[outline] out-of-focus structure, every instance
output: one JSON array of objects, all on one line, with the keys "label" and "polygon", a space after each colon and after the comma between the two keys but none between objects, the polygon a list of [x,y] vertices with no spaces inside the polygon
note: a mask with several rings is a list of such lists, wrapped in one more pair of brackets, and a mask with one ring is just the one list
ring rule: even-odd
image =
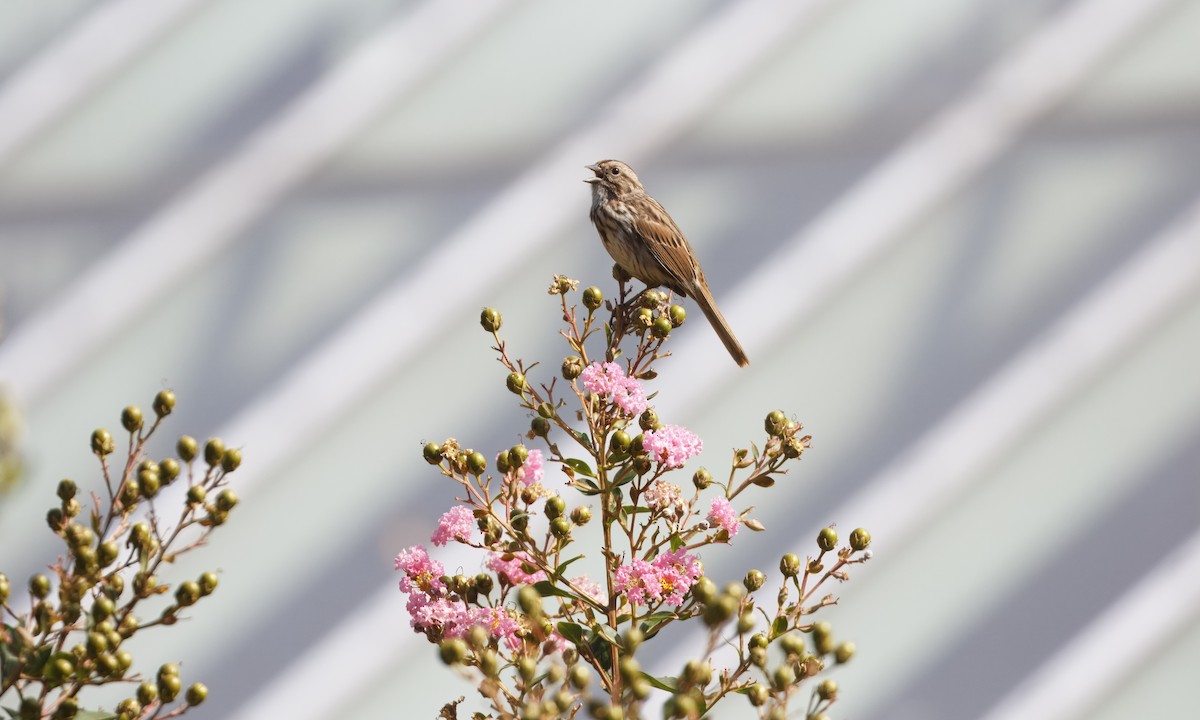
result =
[{"label": "out-of-focus structure", "polygon": [[[523,426],[476,322],[481,305],[501,308],[513,350],[555,368],[564,351],[549,330],[557,318],[543,291],[555,271],[609,288],[609,262],[589,222],[585,164],[610,156],[628,160],[688,234],[753,365],[738,371],[703,322],[678,330],[656,407],[705,439],[710,468],[758,433],[765,412],[781,407],[815,435],[813,452],[755,513],[770,530],[705,557],[707,572],[721,583],[810,547],[819,526],[870,527],[876,556],[843,590],[832,621],[860,652],[839,674],[844,718],[1173,718],[1194,712],[1193,674],[1200,663],[1200,122],[1200,4],[1183,0],[909,0],[779,0],[570,3],[367,0],[62,0],[0,5],[0,377],[24,413],[23,484],[0,497],[0,568],[21,579],[54,547],[43,520],[53,482],[97,475],[86,438],[118,408],[174,387],[185,426],[206,428],[245,450],[236,521],[182,573],[218,565],[222,588],[147,656],[170,656],[213,690],[198,719],[432,717],[443,702],[470,692],[408,628],[390,557],[426,537],[455,494],[420,458],[420,442],[453,435],[478,448],[507,448]],[[671,674],[684,657],[660,653],[643,662]],[[750,717],[735,701],[718,717]]]}]

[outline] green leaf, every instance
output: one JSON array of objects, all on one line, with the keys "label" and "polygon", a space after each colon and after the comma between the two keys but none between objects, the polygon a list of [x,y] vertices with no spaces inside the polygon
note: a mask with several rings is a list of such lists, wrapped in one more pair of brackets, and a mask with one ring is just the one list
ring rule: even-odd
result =
[{"label": "green leaf", "polygon": [[579,624],[565,621],[560,621],[557,625],[558,633],[577,646],[583,644],[583,628]]},{"label": "green leaf", "polygon": [[622,507],[622,512],[629,514],[651,513],[651,508],[632,505],[626,505]]},{"label": "green leaf", "polygon": [[605,625],[598,623],[592,626],[592,630],[600,637],[611,644],[617,644],[618,642],[617,638],[612,629]]},{"label": "green leaf", "polygon": [[627,484],[636,478],[636,473],[631,466],[626,466],[620,472],[614,482],[614,487],[618,487]]},{"label": "green leaf", "polygon": [[678,619],[678,615],[670,611],[658,611],[646,617],[641,624],[641,628],[643,632],[650,633],[662,624],[671,620]]},{"label": "green leaf", "polygon": [[0,677],[7,681],[11,680],[18,670],[21,652],[23,648],[22,636],[12,626],[4,625],[4,633],[0,637],[8,637],[8,642],[0,641]]},{"label": "green leaf", "polygon": [[658,689],[671,693],[675,693],[677,689],[678,678],[670,676],[656,677],[645,673],[642,677],[646,679],[651,685]]},{"label": "green leaf", "polygon": [[676,551],[683,547],[685,543],[681,537],[677,534],[673,534],[670,539],[670,544],[671,552]]},{"label": "green leaf", "polygon": [[585,556],[581,554],[560,563],[555,569],[555,574],[560,576],[564,573],[565,569],[578,560],[583,558]]},{"label": "green leaf", "polygon": [[788,629],[788,623],[786,617],[780,616],[773,621],[772,626],[771,638],[772,640],[786,633]]},{"label": "green leaf", "polygon": [[756,460],[758,460],[760,456],[760,451],[755,443],[751,443],[752,456]]},{"label": "green leaf", "polygon": [[587,463],[582,460],[574,458],[565,458],[562,463],[568,466],[577,473],[593,479],[596,478],[595,472]]},{"label": "green leaf", "polygon": [[548,581],[543,580],[533,584],[533,588],[543,597],[555,596],[576,599],[575,595],[567,591],[562,589]]},{"label": "green leaf", "polygon": [[570,483],[570,485],[586,496],[593,496],[601,494],[600,488],[594,483],[586,479],[581,480],[575,480]]}]

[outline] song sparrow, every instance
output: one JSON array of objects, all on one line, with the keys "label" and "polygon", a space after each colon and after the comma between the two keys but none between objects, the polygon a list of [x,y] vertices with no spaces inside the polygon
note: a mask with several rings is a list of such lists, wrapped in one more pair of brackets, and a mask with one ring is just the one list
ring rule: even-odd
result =
[{"label": "song sparrow", "polygon": [[735,361],[741,366],[749,365],[748,358],[713,300],[698,260],[686,237],[660,203],[646,193],[637,176],[629,166],[619,160],[603,160],[587,167],[595,176],[584,180],[592,185],[592,204],[590,216],[608,253],[625,272],[652,287],[663,286],[696,302]]}]

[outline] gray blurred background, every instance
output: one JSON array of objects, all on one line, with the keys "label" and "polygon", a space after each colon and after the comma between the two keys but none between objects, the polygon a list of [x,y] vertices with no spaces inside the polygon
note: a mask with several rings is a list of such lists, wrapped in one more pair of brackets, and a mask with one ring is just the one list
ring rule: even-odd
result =
[{"label": "gray blurred background", "polygon": [[[59,477],[98,481],[86,440],[95,426],[119,427],[118,409],[172,387],[180,399],[158,453],[178,434],[219,435],[245,451],[232,523],[172,577],[219,568],[222,587],[183,624],[140,643],[135,654],[146,667],[170,658],[212,690],[196,718],[432,718],[442,703],[474,690],[442,667],[432,647],[410,633],[391,558],[402,547],[424,541],[456,491],[420,460],[420,442],[453,436],[490,454],[513,443],[528,421],[515,407],[476,320],[484,304],[503,310],[512,351],[553,371],[564,353],[546,286],[556,271],[611,290],[610,264],[589,222],[585,164],[611,156],[629,161],[692,239],[716,297],[753,361],[738,371],[702,320],[677,330],[659,389],[659,415],[702,436],[709,468],[725,467],[728,449],[759,437],[765,412],[782,407],[813,433],[813,450],[777,488],[750,498],[769,531],[705,553],[707,572],[721,583],[811,547],[822,524],[872,529],[876,559],[857,570],[828,617],[860,655],[834,674],[843,688],[837,718],[1175,718],[1195,713],[1200,649],[1200,77],[1200,2],[1189,0],[855,0],[610,2],[333,0],[45,0],[0,3],[0,380],[23,415],[23,481],[0,497],[0,567],[20,584],[57,550],[42,521]],[[647,654],[643,664],[673,675],[688,652]],[[749,706],[735,698],[717,717],[752,717]],[[447,563],[473,572],[477,559],[442,553]]]}]

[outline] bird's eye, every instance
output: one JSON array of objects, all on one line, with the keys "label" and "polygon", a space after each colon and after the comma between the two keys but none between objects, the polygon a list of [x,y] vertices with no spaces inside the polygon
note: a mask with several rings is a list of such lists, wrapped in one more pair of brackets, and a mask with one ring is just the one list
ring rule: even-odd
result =
[{"label": "bird's eye", "polygon": [[611,174],[614,175],[619,175],[621,170],[617,167],[613,167],[612,169],[611,167]]}]

